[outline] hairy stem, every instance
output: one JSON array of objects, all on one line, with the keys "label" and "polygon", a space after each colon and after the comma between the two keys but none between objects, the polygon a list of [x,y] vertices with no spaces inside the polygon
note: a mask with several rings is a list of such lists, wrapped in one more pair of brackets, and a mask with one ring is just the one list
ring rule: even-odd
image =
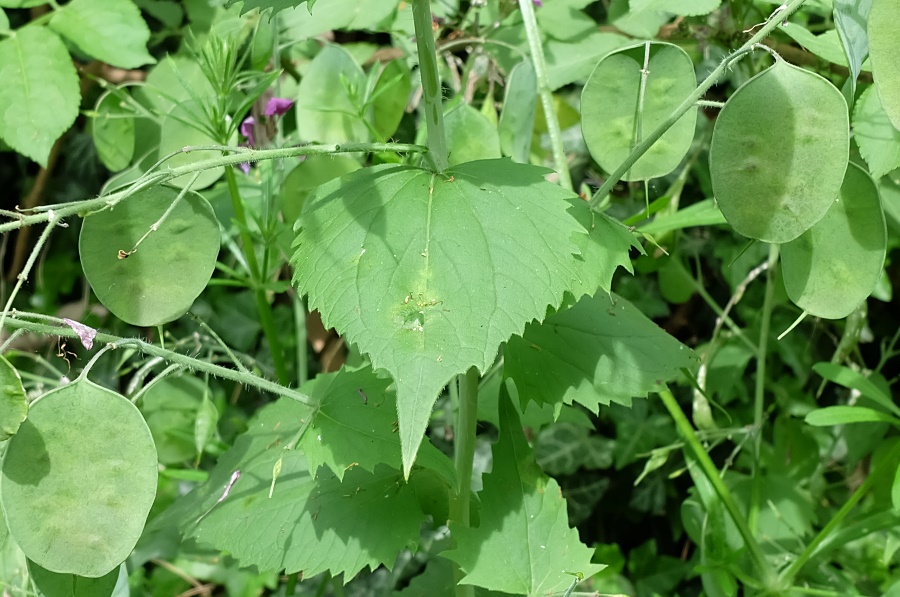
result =
[{"label": "hairy stem", "polygon": [[448,152],[443,121],[442,93],[433,33],[430,0],[413,0],[412,4],[420,73],[423,91],[422,101],[427,131],[428,147],[431,159],[437,171],[441,172],[448,167]]},{"label": "hairy stem", "polygon": [[540,96],[551,144],[551,149],[560,185],[569,190],[574,190],[568,166],[568,162],[563,144],[561,131],[555,108],[539,31],[534,12],[533,0],[518,0],[519,7],[522,14],[525,31],[538,84],[538,91]]},{"label": "hairy stem", "polygon": [[[596,208],[623,176],[644,153],[670,128],[690,109],[695,109],[698,101],[718,80],[732,64],[755,48],[759,42],[775,30],[782,21],[787,18],[803,4],[806,0],[791,0],[776,10],[766,23],[744,44],[737,50],[724,59],[696,89],[693,93],[684,100],[656,129],[634,148],[627,158],[608,178],[591,199],[590,204],[592,208]],[[526,0],[519,0],[520,5]]]}]

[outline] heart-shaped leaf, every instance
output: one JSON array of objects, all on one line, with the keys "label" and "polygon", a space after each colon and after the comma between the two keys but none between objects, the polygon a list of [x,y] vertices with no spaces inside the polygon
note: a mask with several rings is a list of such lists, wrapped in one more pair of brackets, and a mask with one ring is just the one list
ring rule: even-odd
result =
[{"label": "heart-shaped leaf", "polygon": [[389,371],[396,383],[404,471],[408,474],[440,391],[451,378],[474,365],[484,372],[495,359],[499,344],[522,330],[526,322],[544,317],[548,306],[556,306],[578,277],[572,255],[579,252],[572,238],[585,231],[566,211],[571,193],[543,179],[548,170],[504,160],[475,161],[450,168],[442,176],[422,169],[393,165],[361,170],[321,187],[307,203],[293,258],[296,286],[309,297],[309,306],[319,310],[327,327],[334,327],[370,357],[374,367]]},{"label": "heart-shaped leaf", "polygon": [[[639,142],[667,119],[677,106],[694,91],[696,84],[693,63],[684,50],[672,44],[646,42],[610,53],[599,62],[584,87],[582,94],[582,132],[591,155],[604,170],[611,173],[624,161]],[[691,109],[681,118],[636,162],[622,179],[627,180],[642,180],[666,175],[676,168],[689,149],[693,139],[697,112]]]},{"label": "heart-shaped leaf", "polygon": [[140,326],[154,326],[171,321],[183,315],[206,286],[213,272],[219,249],[219,228],[211,206],[202,196],[188,190],[173,207],[180,192],[166,187],[152,187],[135,194],[113,209],[93,214],[84,219],[79,241],[80,258],[85,275],[98,298],[112,313],[129,324]]},{"label": "heart-shaped leaf", "polygon": [[94,578],[106,575],[126,559],[140,536],[156,493],[157,477],[157,456],[151,434],[137,408],[122,396],[86,380],[81,380],[49,392],[32,404],[28,418],[9,442],[2,466],[0,497],[11,534],[28,558],[50,571]]},{"label": "heart-shaped leaf", "polygon": [[733,94],[717,117],[710,148],[710,171],[714,194],[727,221],[739,234],[765,242],[784,243],[795,239],[823,217],[837,196],[846,171],[849,152],[849,129],[847,104],[839,90],[820,76],[778,59],[775,65],[750,79]]},{"label": "heart-shaped leaf", "polygon": [[849,167],[838,199],[824,217],[810,229],[794,241],[783,245],[781,254],[785,287],[788,295],[795,304],[814,316],[832,319],[844,318],[855,310],[871,293],[880,279],[885,257],[887,242],[886,226],[877,188],[869,175],[857,165],[851,163]]}]

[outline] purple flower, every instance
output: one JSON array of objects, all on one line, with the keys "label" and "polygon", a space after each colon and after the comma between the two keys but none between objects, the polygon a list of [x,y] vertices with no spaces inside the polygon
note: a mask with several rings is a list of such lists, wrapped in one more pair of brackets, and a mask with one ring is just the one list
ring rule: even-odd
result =
[{"label": "purple flower", "polygon": [[271,117],[285,114],[294,104],[293,100],[273,97],[274,98],[269,99],[266,105],[264,114],[268,117]]},{"label": "purple flower", "polygon": [[537,7],[541,7],[543,6],[542,1],[543,0],[533,0],[533,4]]},{"label": "purple flower", "polygon": [[254,132],[255,120],[251,115],[243,120],[240,126],[240,134],[247,138],[249,146],[254,146],[255,144]]}]

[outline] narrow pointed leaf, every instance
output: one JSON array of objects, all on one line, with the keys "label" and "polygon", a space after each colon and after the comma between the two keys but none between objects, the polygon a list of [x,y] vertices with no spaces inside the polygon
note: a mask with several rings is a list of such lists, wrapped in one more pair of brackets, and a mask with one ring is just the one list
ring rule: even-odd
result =
[{"label": "narrow pointed leaf", "polygon": [[749,80],[732,95],[717,118],[710,147],[710,172],[716,200],[726,219],[737,232],[747,237],[772,243],[784,243],[795,239],[824,217],[839,192],[847,166],[849,151],[849,122],[847,104],[839,90],[819,75],[778,60],[775,65]]},{"label": "narrow pointed leaf", "polygon": [[834,16],[835,28],[840,38],[851,71],[850,84],[850,98],[855,97],[856,82],[863,63],[868,55],[868,39],[866,27],[873,0],[834,0]]},{"label": "narrow pointed leaf", "polygon": [[813,410],[806,415],[805,420],[808,424],[815,426],[829,426],[858,423],[877,422],[886,422],[900,427],[900,420],[875,409],[858,406],[832,406]]},{"label": "narrow pointed leaf", "polygon": [[542,323],[530,323],[521,337],[513,337],[505,346],[505,374],[516,382],[523,405],[529,400],[542,404],[560,405],[578,402],[596,413],[599,406],[615,402],[629,406],[633,397],[642,397],[661,388],[662,384],[676,376],[681,368],[692,368],[697,362],[692,351],[669,335],[623,298],[599,293],[593,297],[584,297],[574,305],[550,316]]},{"label": "narrow pointed leaf", "polygon": [[868,40],[874,80],[884,109],[895,128],[900,129],[900,62],[897,58],[900,53],[900,38],[897,34],[900,21],[900,4],[895,0],[873,0],[868,21]]},{"label": "narrow pointed leaf", "polygon": [[157,455],[150,431],[136,407],[124,397],[87,381],[77,381],[47,393],[31,405],[28,418],[10,441],[3,461],[0,497],[11,534],[28,558],[50,571],[94,578],[104,576],[126,559],[140,536],[156,494],[157,474]]},{"label": "narrow pointed leaf", "polygon": [[0,137],[16,151],[45,166],[54,143],[74,122],[77,116],[81,94],[77,74],[65,46],[55,34],[44,27],[23,27],[12,36],[0,41],[0,115]]},{"label": "narrow pointed leaf", "polygon": [[[678,105],[693,92],[696,86],[696,78],[692,61],[685,51],[672,44],[646,42],[616,51],[604,57],[598,64],[585,85],[581,102],[583,135],[592,157],[606,172],[612,172],[626,159],[636,145],[666,120]],[[696,122],[697,110],[690,110],[675,123],[627,172],[622,180],[642,180],[666,175],[676,168],[691,146]]]},{"label": "narrow pointed leaf", "polygon": [[530,60],[526,59],[514,66],[507,77],[503,107],[498,126],[502,155],[511,157],[515,162],[528,163],[532,140],[537,100],[537,82],[535,70]]},{"label": "narrow pointed leaf", "polygon": [[870,295],[881,277],[887,246],[886,226],[877,188],[870,176],[858,166],[851,162],[838,199],[822,219],[796,240],[784,245],[781,251],[785,288],[790,299],[798,306],[814,316],[832,319],[838,319],[848,316]]},{"label": "narrow pointed leaf", "polygon": [[135,147],[135,111],[122,100],[121,96],[127,92],[122,90],[108,92],[101,96],[96,105],[96,115],[92,122],[92,137],[99,157],[104,166],[114,172],[124,170],[131,162]]},{"label": "narrow pointed leaf", "polygon": [[547,307],[558,305],[564,291],[577,276],[571,256],[579,251],[571,238],[582,229],[566,210],[570,193],[544,180],[546,170],[502,160],[488,160],[458,165],[439,176],[425,170],[401,166],[385,166],[358,171],[322,187],[307,204],[293,259],[296,286],[309,297],[309,306],[320,311],[326,326],[334,327],[370,357],[375,368],[387,370],[396,382],[404,470],[408,475],[439,392],[452,377],[474,365],[483,371],[494,361],[499,344],[523,329],[526,322],[544,317]]},{"label": "narrow pointed leaf", "polygon": [[605,567],[591,562],[593,551],[580,542],[577,531],[569,527],[565,501],[555,480],[544,476],[537,465],[523,433],[519,417],[508,395],[503,395],[500,402],[500,439],[493,449],[493,470],[484,479],[484,488],[479,494],[481,502],[480,525],[473,529],[454,524],[450,527],[458,548],[441,554],[458,563],[466,576],[459,582],[516,595],[537,596],[566,591],[578,572],[588,578]]}]

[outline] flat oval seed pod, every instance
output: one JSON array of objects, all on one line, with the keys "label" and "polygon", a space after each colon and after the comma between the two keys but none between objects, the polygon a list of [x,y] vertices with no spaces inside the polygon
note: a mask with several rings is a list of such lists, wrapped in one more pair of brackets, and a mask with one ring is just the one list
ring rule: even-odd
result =
[{"label": "flat oval seed pod", "polygon": [[738,233],[750,238],[773,243],[785,243],[797,238],[822,218],[837,197],[846,171],[849,154],[849,120],[847,104],[840,91],[822,77],[778,59],[775,65],[746,82],[729,99],[717,118],[710,147],[710,169],[714,194],[722,212],[728,222]]},{"label": "flat oval seed pod", "polygon": [[187,191],[154,231],[150,231],[177,199],[178,191],[167,187],[154,187],[139,192],[111,210],[95,213],[85,218],[79,238],[80,259],[85,274],[97,298],[114,314],[127,323],[138,326],[156,326],[173,320],[183,315],[206,286],[213,273],[220,246],[219,226],[209,203],[199,194]]},{"label": "flat oval seed pod", "polygon": [[9,442],[3,462],[0,495],[10,533],[28,558],[49,571],[94,578],[108,574],[128,557],[141,534],[156,493],[157,479],[157,454],[150,432],[137,408],[122,396],[83,379],[44,394],[31,405],[29,416]]},{"label": "flat oval seed pod", "polygon": [[[583,136],[592,157],[606,172],[611,172],[621,165],[638,143],[661,124],[696,88],[696,78],[691,58],[680,48],[672,44],[653,42],[640,44],[618,50],[606,55],[597,65],[584,87],[581,100]],[[696,110],[689,110],[627,172],[623,180],[643,180],[666,175],[675,169],[689,149],[693,139],[697,114]],[[646,69],[645,91],[641,94],[641,82]]]},{"label": "flat oval seed pod", "polygon": [[896,0],[873,0],[868,20],[868,42],[874,80],[883,107],[894,127],[900,130],[900,3]]},{"label": "flat oval seed pod", "polygon": [[781,252],[784,283],[789,298],[798,306],[814,316],[830,319],[838,319],[848,316],[869,296],[880,279],[886,253],[887,237],[885,221],[877,188],[870,176],[858,166],[851,163],[847,171],[838,200],[821,220],[797,239],[784,245]]}]

